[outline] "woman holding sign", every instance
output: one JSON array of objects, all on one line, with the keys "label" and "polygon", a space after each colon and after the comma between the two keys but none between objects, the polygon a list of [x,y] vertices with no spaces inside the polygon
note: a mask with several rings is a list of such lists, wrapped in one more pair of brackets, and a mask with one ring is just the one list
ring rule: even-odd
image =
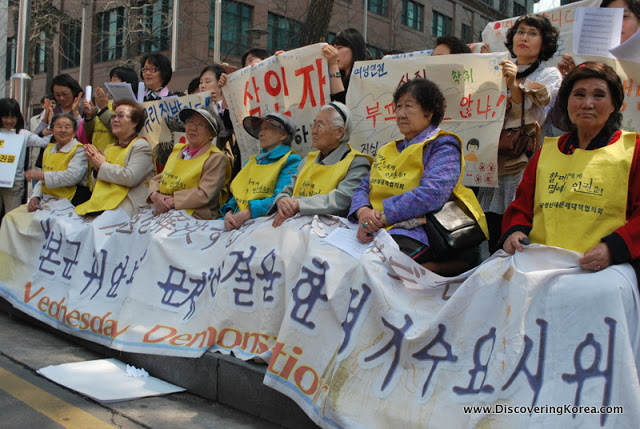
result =
[{"label": "woman holding sign", "polygon": [[378,230],[384,227],[398,244],[401,251],[431,270],[444,275],[452,275],[463,271],[478,263],[478,258],[469,252],[469,259],[457,261],[445,260],[432,249],[424,226],[426,214],[440,210],[453,195],[471,212],[486,234],[486,226],[482,212],[473,192],[461,184],[462,161],[461,156],[461,142],[457,135],[443,131],[438,127],[445,114],[445,98],[435,83],[425,79],[416,79],[399,86],[393,96],[397,125],[404,138],[386,144],[379,149],[368,177],[364,178],[353,196],[349,217],[352,222],[358,222],[357,238],[364,243],[371,242]]},{"label": "woman holding sign", "polygon": [[153,167],[151,146],[147,140],[137,136],[144,126],[146,112],[142,107],[132,100],[121,100],[113,103],[114,113],[111,117],[111,127],[113,135],[117,138],[117,142],[108,146],[103,153],[92,144],[85,145],[85,153],[92,167],[92,174],[97,179],[90,200],[76,207],[76,213],[80,215],[96,215],[106,210],[112,210],[120,207],[130,216],[136,214],[142,207],[147,205],[146,200],[148,193],[148,182],[153,176]]},{"label": "woman holding sign", "polygon": [[341,102],[333,102],[322,107],[316,116],[311,126],[313,147],[317,150],[310,153],[300,164],[290,183],[276,196],[274,205],[270,212],[278,211],[272,225],[277,228],[282,222],[298,213],[305,215],[327,215],[346,216],[350,207],[352,195],[364,177],[368,175],[372,161],[369,156],[355,150],[348,144],[352,126],[350,110]]},{"label": "woman holding sign", "polygon": [[48,145],[43,156],[42,171],[28,170],[24,176],[29,180],[38,180],[28,204],[28,211],[32,212],[40,208],[40,202],[44,194],[67,199],[75,206],[89,200],[90,194],[87,184],[87,172],[88,164],[83,145],[75,139],[78,125],[74,117],[69,113],[55,115],[52,119],[51,125],[55,142]]},{"label": "woman holding sign", "polygon": [[559,92],[559,105],[563,115],[571,125],[571,131],[558,138],[547,138],[541,150],[534,155],[526,169],[515,200],[505,212],[503,249],[510,254],[523,250],[523,245],[530,241],[585,253],[579,260],[581,268],[598,271],[614,264],[639,262],[640,256],[640,134],[621,131],[624,90],[619,77],[611,67],[602,63],[588,62],[575,67],[565,78]]},{"label": "woman holding sign", "polygon": [[[557,50],[558,31],[545,16],[529,14],[518,18],[507,34],[506,45],[515,61],[505,61],[501,64],[502,73],[506,80],[509,101],[505,115],[503,129],[514,129],[520,127],[524,110],[524,124],[537,123],[542,129],[542,135],[552,135],[551,124],[547,120],[547,115],[553,103],[562,79],[558,70],[554,67],[547,67],[545,61],[551,58]],[[490,233],[489,249],[492,253],[498,250],[497,243],[501,234],[502,216],[507,206],[512,202],[523,171],[527,164],[529,154],[525,151],[518,155],[498,155],[498,187],[494,188],[483,187],[479,189],[478,198],[486,215]]]},{"label": "woman holding sign", "polygon": [[260,152],[256,155],[252,156],[231,183],[231,192],[233,196],[222,208],[226,230],[237,229],[250,219],[265,216],[273,204],[274,198],[291,180],[301,159],[299,155],[291,150],[291,143],[295,134],[295,126],[289,117],[279,113],[269,113],[263,117],[249,116],[244,118],[243,126],[250,135],[259,140]]},{"label": "woman holding sign", "polygon": [[149,186],[150,193],[147,201],[153,203],[156,214],[167,212],[174,209],[183,210],[197,219],[214,219],[219,217],[219,209],[221,202],[226,201],[226,187],[230,174],[230,167],[224,154],[216,146],[214,141],[220,128],[220,120],[217,114],[208,110],[185,108],[178,113],[181,120],[185,125],[187,144],[176,144],[168,159],[163,172],[152,179]]}]

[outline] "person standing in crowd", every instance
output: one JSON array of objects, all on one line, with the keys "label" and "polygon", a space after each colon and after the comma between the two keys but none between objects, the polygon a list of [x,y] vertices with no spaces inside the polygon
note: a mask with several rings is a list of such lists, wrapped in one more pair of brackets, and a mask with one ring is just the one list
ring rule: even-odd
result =
[{"label": "person standing in crowd", "polygon": [[139,138],[138,134],[143,128],[147,112],[133,100],[121,100],[113,103],[114,113],[111,117],[111,129],[118,142],[108,146],[103,153],[91,144],[85,145],[85,154],[91,165],[93,174],[97,180],[90,199],[86,202],[76,207],[76,213],[80,215],[97,215],[106,210],[111,210],[121,207],[130,217],[136,214],[143,206],[147,205],[146,200],[148,193],[148,182],[153,176],[152,148],[145,138]]},{"label": "person standing in crowd", "polygon": [[[551,124],[546,119],[553,103],[562,79],[557,69],[546,65],[545,61],[551,58],[557,50],[558,31],[547,18],[541,15],[528,14],[519,17],[507,33],[507,40],[505,44],[515,61],[505,61],[501,64],[503,76],[507,79],[508,102],[503,129],[520,127],[521,117],[524,108],[526,124],[537,122],[541,126],[543,137],[552,135]],[[500,238],[502,219],[505,210],[513,200],[524,169],[528,161],[528,154],[524,153],[517,157],[511,158],[498,156],[498,187],[494,188],[483,187],[478,189],[478,199],[486,215],[490,233],[489,250],[493,254],[498,248],[497,244]]]},{"label": "person standing in crowd", "polygon": [[[591,271],[598,271],[614,264],[631,263],[639,274],[640,263],[640,134],[621,130],[624,89],[620,78],[610,66],[596,62],[587,62],[572,69],[564,79],[559,92],[559,108],[572,130],[558,138],[547,138],[541,150],[534,155],[526,169],[514,201],[506,211],[503,224],[504,233],[501,244],[507,253],[522,251],[527,238],[532,242],[564,248],[584,253],[578,260],[582,268]],[[549,187],[549,177],[567,177],[560,187]]]},{"label": "person standing in crowd", "polygon": [[437,38],[436,42],[436,46],[433,51],[431,55],[434,56],[445,55],[458,54],[471,53],[471,49],[469,47],[465,42],[458,38],[454,36],[442,36]]},{"label": "person standing in crowd", "polygon": [[235,178],[242,166],[241,159],[241,153],[236,141],[231,120],[229,111],[223,96],[221,87],[226,83],[227,72],[221,65],[215,64],[206,67],[202,70],[199,80],[199,88],[200,92],[210,92],[211,96],[211,101],[222,120],[222,127],[218,136],[218,147],[228,156],[232,169],[231,179]]},{"label": "person standing in crowd", "polygon": [[246,51],[242,56],[242,68],[252,66],[256,64],[269,57],[269,55],[267,51],[263,49],[259,48],[253,48]]},{"label": "person standing in crowd", "polygon": [[256,155],[252,156],[231,184],[232,198],[220,209],[224,216],[224,223],[227,230],[236,229],[243,225],[247,220],[267,215],[274,202],[274,198],[283,188],[289,184],[301,159],[299,155],[291,150],[291,143],[295,134],[295,126],[289,117],[279,113],[269,113],[263,117],[251,116],[245,117],[243,121],[243,128],[253,137],[259,140],[260,152]]},{"label": "person standing in crowd", "polygon": [[[81,107],[83,91],[79,84],[74,78],[67,74],[61,74],[54,77],[50,86],[50,93],[54,95],[56,103],[52,110],[53,115],[67,113],[71,115],[77,123],[76,130],[79,130],[82,124]],[[49,123],[41,122],[34,132],[37,134],[45,133],[43,131],[49,127]],[[77,137],[82,141],[86,141],[86,137],[83,133],[79,133]]]},{"label": "person standing in crowd", "polygon": [[174,95],[167,86],[172,78],[172,70],[170,60],[164,55],[156,53],[146,55],[140,60],[141,67],[140,76],[145,85],[144,101],[153,101],[172,96]]},{"label": "person standing in crowd", "polygon": [[371,157],[355,150],[348,143],[352,130],[351,111],[341,102],[333,102],[321,107],[312,124],[312,144],[316,150],[309,153],[306,159],[299,164],[296,174],[292,176],[291,181],[275,198],[275,203],[269,213],[277,212],[272,224],[276,228],[287,219],[298,213],[302,215],[325,215],[346,216],[350,207],[352,195],[364,177],[368,175],[372,161]]},{"label": "person standing in crowd", "polygon": [[38,180],[28,204],[28,211],[32,212],[40,208],[40,202],[44,194],[60,198],[66,198],[75,206],[89,200],[90,192],[87,186],[87,172],[88,164],[83,145],[75,139],[78,125],[74,117],[69,113],[56,114],[52,119],[51,125],[55,142],[48,145],[43,156],[43,171],[26,170],[25,177],[29,180]]},{"label": "person standing in crowd", "polygon": [[[97,149],[104,152],[108,146],[117,142],[117,138],[111,133],[111,118],[113,114],[113,109],[105,91],[101,87],[95,88],[95,105],[90,101],[84,100],[84,107],[85,115],[84,128],[88,138]],[[125,67],[118,66],[110,70],[110,83],[128,83],[135,95],[138,85],[138,77],[135,70]]]},{"label": "person standing in crowd", "polygon": [[[603,8],[624,8],[620,42],[620,44],[624,43],[640,29],[640,0],[603,0],[599,6]],[[563,54],[562,57],[557,66],[561,73],[566,76],[576,65],[571,55],[569,54]]]},{"label": "person standing in crowd", "polygon": [[187,144],[175,144],[163,171],[152,179],[149,185],[149,195],[146,202],[154,204],[154,214],[164,213],[170,210],[184,210],[196,219],[215,219],[219,217],[219,209],[222,202],[226,201],[227,194],[226,187],[230,174],[230,167],[226,157],[217,147],[214,141],[220,128],[220,120],[217,114],[208,110],[185,108],[178,113],[181,121],[185,123]]},{"label": "person standing in crowd", "polygon": [[15,99],[9,98],[2,98],[0,101],[0,133],[18,134],[24,136],[24,142],[21,152],[15,161],[17,166],[12,188],[0,187],[0,214],[5,214],[21,205],[26,192],[25,185],[24,165],[28,147],[46,148],[49,143],[49,139],[40,137],[35,134],[24,129],[24,121],[19,104]]},{"label": "person standing in crowd", "polygon": [[346,95],[354,63],[358,61],[370,60],[372,58],[366,46],[366,42],[360,32],[353,28],[347,28],[337,34],[333,40],[332,44],[325,45],[322,49],[322,55],[327,59],[329,67],[330,88],[331,100],[344,103],[346,99]]},{"label": "person standing in crowd", "polygon": [[[624,8],[621,35],[621,45],[632,37],[640,28],[640,0],[603,0],[600,7],[607,8]],[[571,55],[566,53],[562,55],[562,59],[558,62],[557,67],[564,77],[574,69],[576,65]],[[565,131],[569,131],[571,125],[562,122],[562,115],[556,102],[552,111],[552,117],[553,125],[559,129]]]}]

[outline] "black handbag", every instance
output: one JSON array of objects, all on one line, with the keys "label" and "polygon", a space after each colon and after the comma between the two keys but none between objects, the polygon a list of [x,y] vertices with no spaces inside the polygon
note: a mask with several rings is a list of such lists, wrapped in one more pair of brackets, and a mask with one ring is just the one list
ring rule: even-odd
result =
[{"label": "black handbag", "polygon": [[452,197],[439,211],[429,213],[425,216],[427,221],[424,227],[428,236],[430,247],[433,252],[438,258],[445,257],[476,246],[486,239],[485,235],[477,221],[467,211],[462,209],[458,203],[456,198]]}]

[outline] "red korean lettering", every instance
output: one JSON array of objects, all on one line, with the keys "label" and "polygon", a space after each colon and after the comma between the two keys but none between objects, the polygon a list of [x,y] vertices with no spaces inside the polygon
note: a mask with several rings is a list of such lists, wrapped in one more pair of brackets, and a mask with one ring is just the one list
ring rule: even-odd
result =
[{"label": "red korean lettering", "polygon": [[392,103],[390,103],[384,106],[384,107],[387,111],[389,115],[390,116],[385,116],[384,120],[387,121],[392,120],[396,120],[395,111],[395,105]]},{"label": "red korean lettering", "polygon": [[472,95],[470,94],[467,96],[463,97],[461,101],[460,102],[460,107],[467,107],[463,110],[458,111],[463,118],[469,118],[471,117],[473,112],[472,105],[474,100],[472,99]]},{"label": "red korean lettering", "polygon": [[485,115],[485,119],[488,119],[488,114],[492,111],[492,107],[490,103],[490,97],[491,96],[487,95],[486,100],[486,105],[483,107],[481,107],[481,100],[476,100],[476,110],[477,114],[481,115],[483,114]]},{"label": "red korean lettering", "polygon": [[[308,65],[310,66],[303,67],[295,71],[295,76],[303,75],[303,92],[299,107],[300,109],[304,109],[308,97],[310,100],[311,106],[316,107],[318,104],[314,93],[312,77],[311,75],[314,70],[314,65]],[[320,88],[325,84],[327,78],[322,75],[321,67],[322,60],[318,59],[316,62],[318,76]],[[323,106],[325,103],[324,92],[320,90],[320,101]]]},{"label": "red korean lettering", "polygon": [[[260,102],[259,91],[260,88],[258,86],[255,77],[252,77],[250,81],[245,82],[244,99],[243,101],[245,106],[248,105],[248,99],[257,101],[255,102]],[[250,89],[249,87],[250,83],[252,83],[255,96],[250,93]]]},{"label": "red korean lettering", "polygon": [[379,102],[376,102],[375,106],[366,106],[367,115],[366,119],[373,119],[373,128],[377,127],[376,126],[376,118],[381,115],[380,110]]},{"label": "red korean lettering", "polygon": [[268,94],[274,97],[280,95],[281,93],[285,96],[289,95],[288,87],[286,79],[286,75],[284,67],[280,67],[280,76],[275,70],[270,70],[265,73],[264,80],[265,88]]}]

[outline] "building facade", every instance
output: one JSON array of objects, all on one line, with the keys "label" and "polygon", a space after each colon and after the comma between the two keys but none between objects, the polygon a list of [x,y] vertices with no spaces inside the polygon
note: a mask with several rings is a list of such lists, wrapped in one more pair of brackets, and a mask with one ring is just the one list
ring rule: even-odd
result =
[{"label": "building facade", "polygon": [[[100,86],[108,80],[108,73],[114,66],[127,65],[139,70],[139,58],[146,53],[159,52],[171,57],[173,8],[178,5],[177,59],[173,77],[169,86],[172,91],[185,91],[190,80],[198,76],[201,69],[214,62],[215,30],[215,0],[31,0],[36,14],[32,20],[28,73],[32,76],[32,105],[37,106],[41,97],[47,93],[48,82],[58,73],[67,73],[78,79],[80,74],[80,63],[84,64],[82,85]],[[352,27],[364,33],[372,55],[378,58],[388,51],[413,51],[433,48],[437,37],[444,35],[454,35],[468,42],[480,41],[486,23],[533,11],[533,0],[335,0],[327,36],[329,42],[339,30]],[[299,47],[300,30],[304,24],[310,0],[223,0],[220,51],[221,62],[233,67],[239,67],[242,53],[252,47],[259,47],[271,52]],[[9,16],[6,79],[15,71],[15,50],[18,1],[9,1]],[[86,10],[84,25],[82,21],[83,6]],[[365,32],[365,3],[367,27]]]}]

